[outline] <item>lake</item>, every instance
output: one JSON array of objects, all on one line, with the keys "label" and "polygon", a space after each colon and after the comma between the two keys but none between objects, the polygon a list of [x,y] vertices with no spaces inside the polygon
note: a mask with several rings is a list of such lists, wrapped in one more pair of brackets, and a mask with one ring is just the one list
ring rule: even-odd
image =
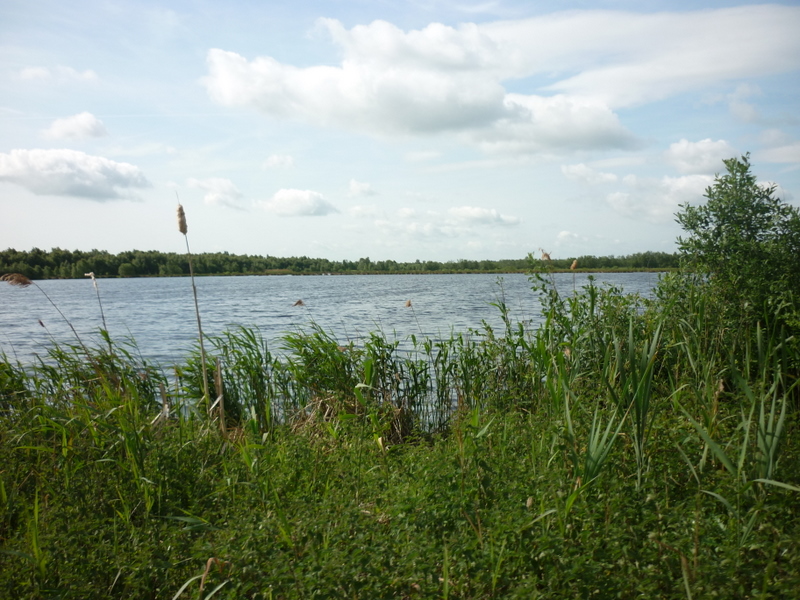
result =
[{"label": "lake", "polygon": [[[484,321],[495,328],[502,328],[499,310],[492,304],[504,298],[513,321],[541,322],[540,304],[527,275],[456,274],[448,275],[369,275],[204,277],[196,279],[204,334],[214,335],[239,325],[258,328],[275,351],[283,334],[305,328],[314,322],[344,343],[358,340],[374,331],[381,331],[390,339],[406,340],[409,335],[438,338],[480,327]],[[134,339],[141,355],[164,366],[182,363],[198,336],[190,278],[98,279],[99,290],[108,330],[115,341]],[[75,342],[74,335],[56,309],[36,287],[18,288],[7,284],[0,286],[0,351],[27,364],[54,342]],[[97,343],[102,322],[96,293],[89,278],[82,280],[49,280],[37,282],[85,340]],[[622,287],[626,292],[650,295],[659,278],[656,273],[595,273],[596,282]],[[589,275],[565,273],[554,275],[559,293],[568,294],[587,283]]]}]

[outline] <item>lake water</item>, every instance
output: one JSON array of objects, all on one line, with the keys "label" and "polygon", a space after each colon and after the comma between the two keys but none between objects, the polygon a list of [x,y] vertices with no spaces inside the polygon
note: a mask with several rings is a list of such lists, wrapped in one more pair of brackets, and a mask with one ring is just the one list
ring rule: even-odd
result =
[{"label": "lake water", "polygon": [[[456,275],[374,275],[203,277],[196,279],[204,334],[214,335],[238,325],[258,328],[275,351],[283,334],[317,324],[344,343],[359,339],[373,331],[381,331],[388,337],[405,340],[411,334],[434,338],[448,337],[452,333],[480,327],[484,321],[498,329],[502,327],[499,310],[491,304],[504,297],[513,321],[541,322],[540,304],[527,275],[460,274]],[[98,279],[100,295],[108,329],[114,341],[132,337],[142,356],[166,366],[182,362],[198,336],[190,278]],[[21,288],[0,284],[0,351],[27,364],[37,355],[44,355],[51,342],[75,342],[74,335],[56,309],[36,287]],[[102,322],[96,293],[89,278],[82,280],[50,280],[37,282],[85,340],[96,343]],[[659,276],[653,273],[595,274],[598,283],[605,282],[645,296],[651,294]],[[556,284],[561,293],[569,293],[587,283],[587,274],[555,274]],[[292,306],[301,298],[304,305]]]}]

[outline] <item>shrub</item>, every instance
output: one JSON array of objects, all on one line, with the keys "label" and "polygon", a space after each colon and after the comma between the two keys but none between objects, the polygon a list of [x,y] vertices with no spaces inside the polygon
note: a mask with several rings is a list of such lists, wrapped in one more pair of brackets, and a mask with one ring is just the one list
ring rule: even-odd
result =
[{"label": "shrub", "polygon": [[797,299],[800,293],[800,211],[775,196],[776,186],[762,186],[751,172],[748,153],[740,159],[734,158],[723,161],[728,172],[715,178],[715,183],[706,190],[707,203],[699,206],[682,205],[676,216],[687,235],[678,239],[684,267],[705,277],[711,294],[719,300],[729,326],[749,325],[769,314],[782,312],[785,323],[798,323]]}]

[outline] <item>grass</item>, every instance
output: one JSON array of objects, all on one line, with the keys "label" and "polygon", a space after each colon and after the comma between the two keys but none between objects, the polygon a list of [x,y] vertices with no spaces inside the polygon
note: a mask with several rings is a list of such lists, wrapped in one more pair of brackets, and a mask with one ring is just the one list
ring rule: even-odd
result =
[{"label": "grass", "polygon": [[[697,313],[715,310],[702,298],[675,303],[675,291],[647,301],[592,284],[566,298],[544,294],[545,326],[533,331],[511,321],[500,301],[504,331],[484,327],[439,341],[412,338],[409,352],[377,333],[360,344],[343,344],[318,327],[286,336],[280,348],[269,348],[257,330],[239,328],[208,339],[208,356],[200,349],[169,373],[139,358],[134,348],[110,342],[102,347],[56,346],[35,366],[0,360],[0,587],[16,598],[785,598],[800,590],[800,445],[798,441],[798,347],[793,336],[764,322],[751,331],[723,332]],[[224,410],[210,415],[200,399],[223,397]],[[210,371],[210,393],[204,390],[206,358]]]}]

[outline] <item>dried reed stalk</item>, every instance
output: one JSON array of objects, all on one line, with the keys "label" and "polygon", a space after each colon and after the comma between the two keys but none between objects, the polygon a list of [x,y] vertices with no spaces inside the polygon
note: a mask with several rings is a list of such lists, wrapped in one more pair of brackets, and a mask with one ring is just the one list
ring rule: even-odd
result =
[{"label": "dried reed stalk", "polygon": [[[85,345],[73,325],[47,293],[37,284],[21,273],[8,273],[0,276],[0,280],[15,286],[23,288],[33,285],[40,291],[57,311],[71,329],[78,342],[88,356],[90,356],[89,350]],[[44,326],[40,319],[39,323]]]},{"label": "dried reed stalk", "polygon": [[180,233],[184,235],[186,246],[189,265],[196,316],[198,327],[200,348],[201,352],[201,362],[203,378],[203,389],[205,401],[210,405],[210,399],[207,370],[207,364],[206,355],[204,347],[204,339],[196,287],[193,269],[192,257],[189,245],[187,232],[188,230],[186,218],[184,210],[179,202],[177,209],[178,228]]},{"label": "dried reed stalk", "polygon": [[90,277],[97,296],[99,306],[101,314],[101,318],[103,325],[103,330],[105,331],[110,353],[113,353],[113,350],[110,337],[108,334],[108,329],[105,318],[104,314],[104,310],[102,305],[101,298],[99,292],[99,288],[94,272],[88,272],[90,273],[85,273],[84,277]]}]

